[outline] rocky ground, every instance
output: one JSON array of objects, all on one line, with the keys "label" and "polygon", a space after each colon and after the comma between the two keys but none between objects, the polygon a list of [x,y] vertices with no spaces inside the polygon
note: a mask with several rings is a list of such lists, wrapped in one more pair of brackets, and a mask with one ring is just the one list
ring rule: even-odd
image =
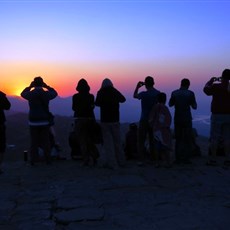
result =
[{"label": "rocky ground", "polygon": [[63,148],[62,154],[67,160],[54,161],[52,165],[47,165],[41,162],[33,167],[23,160],[23,149],[28,148],[29,140],[25,117],[23,116],[24,122],[20,123],[16,120],[10,120],[8,126],[8,147],[3,167],[4,172],[0,177],[0,230],[108,230],[122,229],[127,230],[198,230],[230,230],[230,170],[222,167],[223,158],[219,157],[219,165],[215,167],[205,166],[208,150],[208,139],[203,137],[198,137],[197,142],[201,148],[202,156],[191,159],[194,164],[186,165],[175,165],[171,168],[155,168],[152,164],[148,164],[143,167],[138,167],[137,162],[129,161],[125,167],[114,170],[97,167],[82,167],[80,161],[74,161],[70,159],[70,151],[67,140],[70,125],[70,121],[62,119],[57,128],[58,137]]},{"label": "rocky ground", "polygon": [[175,165],[171,168],[154,168],[151,164],[139,168],[135,162],[128,162],[127,167],[114,170],[101,168],[82,167],[80,162],[71,160],[57,161],[50,165],[40,163],[33,167],[22,161],[4,162],[4,172],[0,177],[0,230],[73,230],[78,229],[82,230],[95,229],[101,230],[114,229],[143,229],[150,230],[173,229],[177,230],[188,229],[229,229],[230,223],[230,171],[219,166],[215,167],[205,166],[205,157],[193,158],[193,164],[181,166]]}]

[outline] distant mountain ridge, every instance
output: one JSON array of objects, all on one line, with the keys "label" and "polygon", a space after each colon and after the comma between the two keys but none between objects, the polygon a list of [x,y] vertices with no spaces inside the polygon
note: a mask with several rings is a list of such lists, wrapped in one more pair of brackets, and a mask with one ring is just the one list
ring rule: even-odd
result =
[{"label": "distant mountain ridge", "polygon": [[[66,116],[73,116],[72,105],[72,97],[68,97],[64,98],[58,96],[55,99],[50,101],[50,110],[53,114],[57,115]],[[124,122],[134,122],[138,121],[140,112],[140,107],[139,103],[127,103],[129,102],[120,105],[121,113],[121,121]],[[28,102],[22,98],[17,96],[12,96],[14,97],[8,97],[12,105],[11,108],[11,112],[9,113],[22,112],[27,112],[28,110]],[[95,115],[98,120],[99,118],[99,108],[95,106]]]},{"label": "distant mountain ridge", "polygon": [[[64,116],[71,116],[73,112],[72,111],[71,106],[72,101],[71,97],[63,98],[62,98],[58,96],[58,97],[53,100],[50,101],[50,110],[55,114],[63,115]],[[9,98],[8,96],[10,103],[11,101],[11,111],[14,112],[27,112],[28,110],[28,104],[27,100],[17,96],[10,96]]]},{"label": "distant mountain ridge", "polygon": [[[132,98],[127,98],[127,102],[120,104],[120,119],[121,123],[125,123],[138,122],[140,114],[141,104],[140,106],[140,101],[131,99]],[[68,97],[64,98],[58,96],[58,97],[51,101],[50,102],[50,109],[52,113],[56,115],[72,117],[73,116],[72,105],[72,97]],[[207,115],[195,115],[194,118],[193,122],[193,126],[197,129],[199,135],[208,136],[209,134],[209,122],[209,116]],[[11,114],[20,112],[25,113],[29,112],[28,111],[28,102],[22,98],[17,96],[13,96],[8,97],[12,105],[10,111],[7,111],[7,114]],[[100,119],[100,112],[98,107],[95,107],[95,113],[96,119]],[[170,110],[173,117],[174,111],[173,113],[174,109],[170,108]]]}]

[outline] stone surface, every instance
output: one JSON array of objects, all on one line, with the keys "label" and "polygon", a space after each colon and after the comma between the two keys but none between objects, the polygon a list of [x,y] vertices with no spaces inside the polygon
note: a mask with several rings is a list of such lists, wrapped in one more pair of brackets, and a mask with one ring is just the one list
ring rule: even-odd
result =
[{"label": "stone surface", "polygon": [[97,167],[81,167],[81,162],[68,160],[53,163],[50,167],[40,162],[34,168],[21,161],[4,163],[4,172],[0,177],[0,230],[41,230],[73,230],[77,229],[84,230],[92,229],[96,230],[119,229],[131,230],[148,229],[155,230],[168,229],[172,230],[217,229],[226,230],[230,228],[230,171],[220,167],[209,167],[205,165],[206,157],[193,158],[193,164],[181,166],[175,165],[171,169],[161,168],[154,168],[153,164],[148,164],[143,167],[138,167],[136,162],[128,162],[126,167],[114,170]]}]

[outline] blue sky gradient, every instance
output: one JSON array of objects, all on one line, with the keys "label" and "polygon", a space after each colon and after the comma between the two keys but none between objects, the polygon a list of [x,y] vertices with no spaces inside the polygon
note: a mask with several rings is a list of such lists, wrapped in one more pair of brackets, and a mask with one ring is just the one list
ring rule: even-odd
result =
[{"label": "blue sky gradient", "polygon": [[220,76],[223,69],[229,68],[230,52],[230,28],[229,17],[230,1],[96,1],[4,1],[0,1],[0,29],[1,33],[0,42],[0,82],[1,90],[10,95],[18,95],[24,87],[28,85],[35,76],[41,75],[47,83],[55,87],[61,97],[66,97],[74,94],[77,81],[83,77],[90,83],[92,93],[96,93],[105,77],[110,77],[115,86],[123,92],[128,98],[128,103],[139,103],[132,98],[133,91],[138,81],[143,79],[148,75],[152,75],[156,83],[156,88],[167,93],[168,97],[174,89],[179,87],[181,79],[185,77],[191,79],[191,89],[197,94],[198,108],[197,114],[208,115],[210,100],[202,91],[203,86],[211,76]]}]

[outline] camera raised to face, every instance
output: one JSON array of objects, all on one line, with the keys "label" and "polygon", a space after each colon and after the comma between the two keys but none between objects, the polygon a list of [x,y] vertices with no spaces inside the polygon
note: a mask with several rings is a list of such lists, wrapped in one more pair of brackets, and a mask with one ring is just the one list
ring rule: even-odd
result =
[{"label": "camera raised to face", "polygon": [[140,85],[143,86],[146,84],[143,82],[139,82]]},{"label": "camera raised to face", "polygon": [[222,77],[215,77],[215,81],[221,81],[222,79]]}]

